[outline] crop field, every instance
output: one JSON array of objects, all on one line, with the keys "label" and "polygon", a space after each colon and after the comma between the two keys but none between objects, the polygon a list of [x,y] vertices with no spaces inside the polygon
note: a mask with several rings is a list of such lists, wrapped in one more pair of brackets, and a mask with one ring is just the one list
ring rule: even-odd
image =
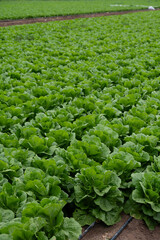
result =
[{"label": "crop field", "polygon": [[160,11],[150,12],[130,15],[83,19],[60,22],[53,22],[3,28],[0,29],[0,155],[0,240],[77,240],[81,232],[81,226],[90,224],[97,219],[101,220],[107,225],[112,225],[120,220],[120,213],[124,211],[134,217],[145,221],[149,229],[153,229],[160,221],[160,103],[160,57],[159,53],[160,45]]},{"label": "crop field", "polygon": [[116,0],[89,0],[85,1],[85,0],[54,1],[35,1],[29,0],[23,1],[8,1],[2,0],[0,3],[0,19],[16,19],[23,18],[44,17],[48,16],[67,15],[71,14],[92,13],[98,12],[115,11],[119,10],[140,9],[145,9],[149,6],[160,7],[160,0],[121,0],[120,2]]}]

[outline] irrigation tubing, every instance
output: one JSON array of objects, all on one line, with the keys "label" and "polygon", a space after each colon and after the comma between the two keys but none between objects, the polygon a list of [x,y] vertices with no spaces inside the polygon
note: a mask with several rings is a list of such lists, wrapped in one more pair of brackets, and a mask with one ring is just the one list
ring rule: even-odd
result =
[{"label": "irrigation tubing", "polygon": [[[110,240],[115,240],[125,228],[133,219],[133,217],[130,217],[124,224],[116,233]],[[97,222],[96,221],[92,223],[79,237],[78,240],[80,240],[88,233],[90,229],[94,227]]]},{"label": "irrigation tubing", "polygon": [[96,223],[96,221],[92,223],[79,237],[78,240],[80,240],[88,233],[90,229],[94,227]]},{"label": "irrigation tubing", "polygon": [[133,217],[130,217],[124,224],[116,233],[110,240],[115,240],[119,235],[125,228],[133,219]]}]

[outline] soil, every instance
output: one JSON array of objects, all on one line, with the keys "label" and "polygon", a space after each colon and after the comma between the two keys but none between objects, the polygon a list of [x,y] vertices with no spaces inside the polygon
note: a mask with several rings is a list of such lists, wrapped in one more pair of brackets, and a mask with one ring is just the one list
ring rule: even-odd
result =
[{"label": "soil", "polygon": [[[117,240],[159,240],[160,238],[160,226],[156,227],[154,231],[150,231],[142,220],[139,220],[133,219],[121,233],[116,239]],[[109,226],[109,227],[102,223],[98,223],[81,239],[84,240],[107,240],[111,239],[114,235],[128,219],[130,217],[127,215],[123,214],[120,222],[112,226]]]},{"label": "soil", "polygon": [[[85,14],[71,15],[63,16],[45,17],[34,18],[18,19],[13,20],[13,19],[4,20],[0,20],[0,27],[5,27],[13,25],[19,25],[35,23],[40,22],[58,21],[68,20],[80,18],[86,18],[97,17],[106,16],[117,15],[121,15],[125,14],[139,12],[150,11],[152,10],[146,9],[143,9],[139,10],[131,10],[123,11],[107,12],[95,13]],[[156,10],[160,10],[158,7]]]}]

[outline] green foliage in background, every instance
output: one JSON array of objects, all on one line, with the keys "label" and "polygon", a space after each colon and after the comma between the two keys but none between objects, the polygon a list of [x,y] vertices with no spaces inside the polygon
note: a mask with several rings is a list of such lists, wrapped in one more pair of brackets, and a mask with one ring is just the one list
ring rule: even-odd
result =
[{"label": "green foliage in background", "polygon": [[160,2],[157,0],[135,0],[137,1],[129,0],[123,0],[119,1],[115,0],[70,0],[44,1],[34,0],[35,1],[29,0],[2,0],[0,3],[0,19],[15,19],[22,18],[45,17],[50,16],[67,15],[72,14],[91,13],[98,12],[115,11],[133,9],[147,9],[149,6],[160,7]]}]

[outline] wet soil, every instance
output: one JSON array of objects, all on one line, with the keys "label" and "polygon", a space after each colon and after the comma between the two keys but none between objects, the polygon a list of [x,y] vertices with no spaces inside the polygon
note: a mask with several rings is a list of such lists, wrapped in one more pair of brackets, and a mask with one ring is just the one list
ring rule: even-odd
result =
[{"label": "wet soil", "polygon": [[[62,16],[44,17],[32,18],[20,19],[10,20],[12,19],[4,20],[0,20],[0,27],[5,27],[13,25],[17,25],[30,24],[40,22],[58,21],[68,20],[80,18],[89,18],[105,16],[117,15],[121,15],[125,14],[138,12],[151,11],[151,10],[146,9],[142,9],[140,10],[130,10],[124,11],[106,12],[96,13],[84,14],[72,15]],[[160,10],[160,8],[158,8],[154,11]]]}]

